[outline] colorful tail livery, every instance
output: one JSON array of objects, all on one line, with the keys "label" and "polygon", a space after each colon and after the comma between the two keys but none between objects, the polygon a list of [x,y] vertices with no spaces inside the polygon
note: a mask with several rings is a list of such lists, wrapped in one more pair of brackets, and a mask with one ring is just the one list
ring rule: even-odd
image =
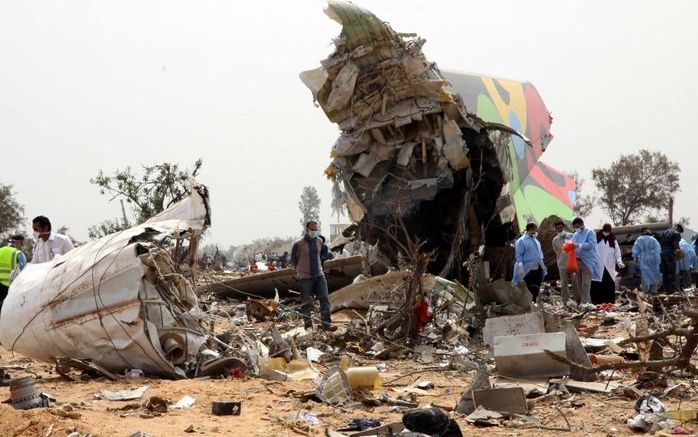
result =
[{"label": "colorful tail livery", "polygon": [[575,200],[575,185],[572,178],[540,161],[541,156],[553,138],[550,129],[552,118],[539,93],[531,83],[500,79],[480,75],[441,70],[442,74],[451,84],[454,92],[461,96],[468,112],[474,113],[485,122],[503,124],[515,130],[530,140],[528,144],[521,138],[514,135],[509,136],[508,148],[512,166],[511,191],[515,206],[520,229],[529,221],[540,222],[546,217],[554,214],[570,220]]}]

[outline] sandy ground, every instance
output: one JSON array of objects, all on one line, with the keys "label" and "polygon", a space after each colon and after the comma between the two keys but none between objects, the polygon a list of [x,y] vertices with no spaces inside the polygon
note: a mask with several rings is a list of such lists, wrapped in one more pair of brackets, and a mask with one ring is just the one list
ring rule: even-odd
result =
[{"label": "sandy ground", "polygon": [[[69,382],[56,375],[50,364],[35,363],[30,369],[39,376],[37,386],[40,391],[51,394],[61,403],[70,403],[81,416],[77,419],[58,417],[49,409],[15,410],[8,404],[0,404],[0,436],[65,436],[73,431],[96,436],[129,436],[140,429],[154,436],[220,435],[251,436],[295,436],[304,434],[288,427],[288,419],[300,412],[314,412],[323,424],[310,431],[308,435],[323,435],[325,426],[331,429],[341,428],[349,419],[360,417],[377,419],[384,423],[401,420],[403,410],[388,406],[372,408],[361,406],[354,409],[334,408],[311,401],[304,403],[293,397],[293,393],[312,390],[312,381],[273,382],[261,379],[233,380],[183,380],[175,381],[135,378],[112,382],[102,378],[81,382]],[[549,435],[607,435],[615,430],[616,435],[632,435],[624,422],[632,416],[634,401],[619,395],[578,394],[565,399],[547,399],[530,413],[546,426],[557,428],[566,424],[554,405],[558,406],[572,424],[572,433],[538,429],[520,429],[504,426],[477,428],[467,423],[463,417],[455,417],[465,435],[516,436]],[[383,383],[380,392],[396,397],[394,389],[422,380],[435,382],[435,388],[418,397],[420,404],[434,404],[446,407],[453,407],[473,375],[466,372],[424,371],[425,366],[411,361],[387,361],[388,372],[381,374]],[[143,403],[152,396],[159,396],[176,403],[184,394],[196,398],[196,404],[188,410],[173,410],[151,418],[140,416],[145,410],[118,411],[118,409],[134,402]],[[96,399],[94,394],[104,388],[112,390],[132,389],[147,384],[149,388],[141,400],[121,402]],[[212,400],[243,400],[241,416],[212,416],[211,411]],[[2,349],[0,359],[6,363],[19,358]],[[698,408],[698,400],[683,401],[681,409]],[[9,387],[1,387],[0,395],[4,399],[10,399]],[[677,407],[680,401],[668,399],[664,402],[671,408]],[[30,374],[23,370],[11,371],[13,377]],[[192,425],[194,432],[185,432]]]},{"label": "sandy ground", "polygon": [[[380,420],[384,424],[400,421],[406,408],[386,405],[369,407],[359,404],[353,407],[332,407],[312,401],[303,402],[297,395],[313,391],[313,381],[271,381],[259,378],[234,379],[162,380],[143,378],[129,378],[114,382],[101,378],[77,382],[65,380],[56,373],[52,364],[34,362],[28,370],[8,370],[12,378],[33,374],[37,379],[37,389],[54,397],[58,406],[68,404],[79,414],[78,418],[57,417],[55,409],[14,410],[9,403],[10,387],[0,387],[0,400],[8,400],[0,405],[0,436],[65,436],[73,432],[98,436],[130,436],[140,430],[152,436],[229,435],[238,436],[277,436],[324,435],[325,427],[337,431],[353,418],[368,418]],[[626,426],[626,420],[634,416],[635,400],[620,394],[613,395],[585,393],[563,397],[551,397],[539,402],[529,414],[535,419],[528,422],[522,417],[500,422],[498,426],[479,428],[467,423],[464,416],[454,416],[464,435],[518,436],[591,435],[599,436],[635,434]],[[454,407],[474,375],[473,371],[435,370],[437,362],[427,365],[408,359],[385,361],[387,371],[381,374],[381,388],[372,394],[386,394],[393,398],[401,395],[396,390],[424,380],[432,381],[435,387],[416,397],[421,406],[436,405],[448,410]],[[596,316],[587,317],[578,327],[581,336],[602,338],[626,337],[630,334],[621,326],[638,316],[620,312],[614,324],[601,324],[604,318]],[[142,405],[155,395],[174,403],[186,395],[196,398],[195,406],[184,410],[170,409],[164,414],[150,414]],[[102,389],[115,391],[136,388],[148,384],[148,389],[140,400],[132,401],[111,401],[98,398],[94,395]],[[238,416],[213,416],[211,403],[218,400],[242,400],[242,413]],[[296,415],[309,412],[315,414],[321,423],[307,431],[291,426]],[[698,409],[698,396],[687,401],[667,397],[662,400],[669,410]],[[22,357],[0,348],[0,363],[5,365],[27,361]],[[613,381],[628,385],[636,381],[635,374],[617,372]],[[335,365],[337,357],[324,356],[332,362],[315,363],[316,368],[321,374]],[[352,365],[373,365],[380,363],[358,356]],[[326,338],[328,343],[349,345],[338,331],[335,341]],[[695,383],[689,380],[680,380],[688,385],[688,393],[695,393]],[[570,422],[571,432],[564,432],[554,429],[566,427],[565,418]],[[472,352],[486,354],[475,346]],[[534,428],[524,428],[526,423],[538,426]],[[541,385],[540,390],[545,393],[547,386]],[[228,329],[224,324],[216,330]]]}]

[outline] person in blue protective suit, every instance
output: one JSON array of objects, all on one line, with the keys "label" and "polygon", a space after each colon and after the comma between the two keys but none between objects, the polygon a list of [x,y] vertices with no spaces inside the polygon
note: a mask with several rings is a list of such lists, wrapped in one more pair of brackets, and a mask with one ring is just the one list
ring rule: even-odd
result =
[{"label": "person in blue protective suit", "polygon": [[677,260],[677,269],[679,277],[679,284],[682,289],[692,288],[692,272],[696,267],[696,253],[693,245],[684,239],[680,240],[680,248],[683,254],[684,255]]},{"label": "person in blue protective suit", "polygon": [[658,285],[662,280],[662,275],[660,271],[661,255],[661,247],[659,243],[648,228],[642,228],[640,237],[638,237],[633,246],[632,251],[632,255],[640,270],[641,278],[641,287],[644,292],[653,295],[657,294]]},{"label": "person in blue protective suit", "polygon": [[515,263],[512,282],[517,285],[524,281],[535,302],[542,282],[547,273],[540,243],[537,238],[537,225],[533,223],[527,224],[525,234],[518,239],[515,244]]},{"label": "person in blue protective suit", "polygon": [[578,262],[577,283],[580,295],[580,309],[584,310],[595,308],[591,301],[591,281],[602,281],[603,267],[597,249],[597,239],[594,231],[586,228],[582,218],[578,217],[572,221],[574,232],[571,240],[575,245],[575,252]]}]

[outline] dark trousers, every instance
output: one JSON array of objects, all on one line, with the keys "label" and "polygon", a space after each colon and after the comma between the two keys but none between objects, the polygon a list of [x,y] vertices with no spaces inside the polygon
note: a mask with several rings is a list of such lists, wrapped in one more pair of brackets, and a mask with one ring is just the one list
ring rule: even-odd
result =
[{"label": "dark trousers", "polygon": [[526,284],[528,289],[533,296],[533,301],[535,302],[539,293],[543,278],[543,272],[540,268],[536,270],[532,270],[524,277],[524,281]]},{"label": "dark trousers", "polygon": [[301,294],[302,305],[300,311],[304,319],[304,324],[306,328],[313,326],[311,317],[313,302],[313,298],[317,297],[320,303],[320,313],[323,327],[328,329],[331,324],[330,309],[328,294],[328,288],[325,275],[312,278],[298,280]]},{"label": "dark trousers", "polygon": [[673,250],[669,251],[665,250],[661,252],[661,269],[663,277],[663,286],[665,293],[672,293],[678,290],[678,284],[676,270],[676,255]]},{"label": "dark trousers", "polygon": [[0,310],[2,307],[2,305],[8,294],[8,289],[10,288],[4,285],[5,284],[0,284]]}]

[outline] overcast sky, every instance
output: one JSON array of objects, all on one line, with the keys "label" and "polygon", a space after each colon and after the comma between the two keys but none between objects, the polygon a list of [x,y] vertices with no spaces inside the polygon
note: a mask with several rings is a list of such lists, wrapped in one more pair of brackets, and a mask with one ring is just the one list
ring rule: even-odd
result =
[{"label": "overcast sky", "polygon": [[[266,236],[296,235],[299,231],[297,202],[303,186],[316,185],[322,197],[322,222],[330,224],[330,184],[322,175],[338,131],[312,103],[311,95],[298,78],[298,72],[315,67],[332,51],[331,40],[341,28],[323,14],[323,1],[102,1],[2,1],[0,9],[0,183],[12,184],[29,220],[40,213],[50,217],[55,226],[67,225],[76,238],[87,239],[87,227],[120,214],[119,202],[111,202],[88,182],[100,168],[108,172],[125,167],[169,161],[189,166],[200,156],[205,163],[199,180],[210,186],[214,224],[208,240],[227,246]],[[681,191],[676,200],[676,213],[698,222],[698,201],[692,188],[698,185],[695,133],[698,122],[698,1],[465,1],[357,0],[401,32],[415,32],[426,39],[425,54],[443,69],[453,69],[533,82],[553,115],[553,141],[543,160],[564,171],[576,170],[589,180],[591,168],[606,165],[619,156],[642,147],[661,150],[682,164]],[[595,213],[595,223],[604,218]]]}]

